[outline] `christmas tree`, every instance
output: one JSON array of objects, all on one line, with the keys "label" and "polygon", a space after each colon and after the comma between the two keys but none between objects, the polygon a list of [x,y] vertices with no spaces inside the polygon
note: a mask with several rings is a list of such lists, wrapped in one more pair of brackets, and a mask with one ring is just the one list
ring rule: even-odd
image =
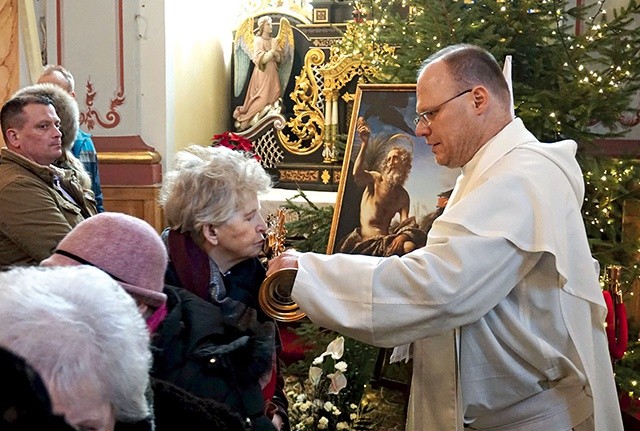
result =
[{"label": "christmas tree", "polygon": [[[613,18],[607,13],[603,2],[570,8],[567,1],[491,0],[474,2],[445,0],[431,1],[374,0],[354,2],[354,6],[364,18],[361,22],[350,23],[345,35],[335,48],[342,56],[357,52],[379,67],[381,73],[372,78],[377,81],[407,83],[415,82],[420,63],[432,53],[445,46],[458,43],[473,43],[488,49],[500,61],[510,54],[513,59],[513,79],[516,113],[539,139],[546,141],[569,137],[585,145],[597,137],[621,136],[627,131],[618,121],[628,109],[633,96],[640,87],[640,33],[633,19],[640,16],[640,7],[634,0],[625,8],[613,11]],[[604,128],[591,128],[596,119]]]},{"label": "christmas tree", "polygon": [[[607,10],[605,0],[572,7],[567,1],[501,0],[464,1],[442,0],[374,0],[353,2],[355,21],[348,24],[343,37],[333,48],[333,56],[358,56],[378,71],[368,80],[383,83],[414,83],[423,60],[436,51],[450,44],[471,43],[487,48],[500,62],[508,55],[512,56],[515,113],[541,141],[572,139],[579,143],[578,158],[585,174],[586,192],[583,215],[593,254],[603,268],[609,265],[622,265],[621,287],[629,299],[634,283],[639,283],[640,239],[622,236],[623,201],[629,198],[640,198],[639,159],[611,158],[598,155],[597,139],[625,136],[633,122],[624,119],[640,121],[640,111],[632,112],[629,107],[640,86],[640,6],[633,0],[625,7]],[[617,367],[617,381],[621,389],[631,391],[640,380],[640,347],[629,351]],[[298,228],[305,230],[303,217]],[[637,328],[629,332],[637,338]]]},{"label": "christmas tree", "polygon": [[388,83],[414,83],[422,61],[434,52],[447,45],[461,43],[477,44],[489,50],[500,61],[508,55],[512,57],[515,113],[542,142],[573,138],[579,145],[579,159],[585,173],[587,192],[583,213],[594,255],[603,267],[614,264],[623,266],[622,281],[623,291],[630,293],[633,282],[638,279],[637,254],[640,250],[638,238],[622,238],[622,207],[624,199],[640,195],[637,160],[620,160],[597,156],[596,139],[625,136],[631,123],[623,118],[640,118],[640,112],[628,111],[634,96],[640,87],[640,32],[638,28],[640,5],[634,0],[625,7],[608,11],[604,1],[571,7],[567,1],[526,0],[440,1],[373,0],[353,2],[355,22],[349,23],[343,37],[333,48],[335,56],[358,55],[379,71],[369,80]]}]

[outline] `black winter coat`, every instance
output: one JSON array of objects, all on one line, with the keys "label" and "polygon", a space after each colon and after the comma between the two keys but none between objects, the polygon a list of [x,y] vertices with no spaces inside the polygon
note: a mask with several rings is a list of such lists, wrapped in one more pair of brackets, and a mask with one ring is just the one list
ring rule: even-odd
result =
[{"label": "black winter coat", "polygon": [[211,399],[200,398],[167,382],[151,378],[154,397],[154,407],[156,427],[156,431],[201,431],[205,430],[228,431],[246,431],[250,430],[239,414],[228,406]]},{"label": "black winter coat", "polygon": [[273,346],[260,345],[259,334],[239,333],[234,329],[224,325],[222,316],[216,306],[184,289],[166,285],[164,291],[167,296],[168,313],[152,338],[154,362],[151,375],[155,378],[167,381],[199,397],[211,399],[224,403],[239,412],[242,417],[250,420],[254,431],[271,431],[275,429],[268,418],[264,414],[264,400],[258,378],[270,368]]}]

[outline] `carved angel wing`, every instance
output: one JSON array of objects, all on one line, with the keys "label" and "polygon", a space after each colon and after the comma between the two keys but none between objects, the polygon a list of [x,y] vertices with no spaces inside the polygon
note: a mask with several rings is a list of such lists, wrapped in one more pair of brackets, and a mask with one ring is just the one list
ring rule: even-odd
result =
[{"label": "carved angel wing", "polygon": [[276,37],[276,41],[282,53],[282,58],[279,66],[278,73],[282,91],[284,92],[290,77],[293,65],[294,41],[293,31],[290,23],[288,19],[283,16],[280,21],[278,33]]},{"label": "carved angel wing", "polygon": [[234,44],[234,94],[236,98],[240,95],[247,80],[249,70],[252,63],[252,54],[255,36],[253,32],[254,26],[254,19],[251,16],[242,22],[235,35]]}]

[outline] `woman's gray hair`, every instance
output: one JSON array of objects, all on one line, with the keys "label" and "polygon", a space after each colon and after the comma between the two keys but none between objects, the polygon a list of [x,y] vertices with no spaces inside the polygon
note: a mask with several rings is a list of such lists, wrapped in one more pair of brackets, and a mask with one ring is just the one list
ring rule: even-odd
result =
[{"label": "woman's gray hair", "polygon": [[116,419],[125,422],[137,421],[150,416],[150,410],[144,393],[148,386],[151,361],[148,330],[132,298],[112,279],[99,269],[87,266],[45,268],[41,267],[15,268],[0,274],[0,345],[25,359],[41,376],[49,392],[67,399],[77,398],[78,383],[94,386],[113,407]]},{"label": "woman's gray hair", "polygon": [[61,75],[66,83],[66,87],[64,89],[69,93],[73,93],[75,86],[75,80],[73,76],[67,69],[60,65],[49,64],[44,66],[42,74],[41,72],[41,77],[54,75],[57,73]]},{"label": "woman's gray hair", "polygon": [[202,228],[207,225],[220,226],[226,222],[251,198],[270,189],[271,179],[259,162],[246,154],[222,146],[208,147],[192,145],[176,154],[173,169],[166,173],[160,193],[160,203],[163,207],[170,228],[189,233],[198,244],[203,243]]}]

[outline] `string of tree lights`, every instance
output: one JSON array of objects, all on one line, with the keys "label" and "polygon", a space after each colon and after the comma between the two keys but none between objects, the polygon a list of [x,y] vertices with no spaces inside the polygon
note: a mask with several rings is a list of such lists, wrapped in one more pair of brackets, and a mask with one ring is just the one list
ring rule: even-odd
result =
[{"label": "string of tree lights", "polygon": [[638,277],[637,253],[640,247],[635,239],[622,237],[622,207],[624,199],[638,195],[638,161],[631,159],[615,159],[594,155],[594,140],[623,137],[630,127],[640,122],[640,109],[629,111],[640,84],[640,34],[633,20],[640,18],[640,5],[634,0],[625,7],[608,12],[604,0],[570,8],[568,1],[505,0],[434,2],[399,0],[353,1],[360,18],[348,24],[344,36],[333,48],[333,55],[345,56],[358,55],[379,70],[371,79],[378,82],[414,83],[422,60],[444,46],[456,43],[474,43],[489,49],[498,60],[510,54],[513,60],[513,82],[516,113],[540,140],[574,139],[580,144],[579,158],[585,172],[587,192],[584,208],[585,222],[594,253],[602,265],[617,264],[623,266],[622,283],[625,292],[631,294],[631,285]]},{"label": "string of tree lights", "polygon": [[[610,264],[622,266],[620,284],[626,300],[632,299],[634,282],[640,288],[640,239],[624,234],[623,206],[626,199],[640,199],[640,158],[611,158],[599,154],[597,140],[624,137],[631,127],[640,124],[640,108],[632,108],[640,87],[640,32],[637,28],[640,17],[640,5],[634,0],[619,9],[607,8],[607,1],[579,2],[577,7],[564,0],[470,0],[448,1],[365,0],[352,2],[354,20],[348,23],[342,39],[332,47],[332,56],[357,56],[374,67],[376,73],[368,78],[375,83],[414,83],[422,60],[447,44],[472,43],[488,48],[499,61],[511,54],[515,112],[541,141],[573,139],[579,143],[578,158],[584,172],[586,188],[583,216],[593,254],[603,269]],[[640,380],[640,343],[635,342],[616,366],[616,376],[620,389],[631,393]],[[637,338],[639,324],[630,320],[632,338]]]}]

